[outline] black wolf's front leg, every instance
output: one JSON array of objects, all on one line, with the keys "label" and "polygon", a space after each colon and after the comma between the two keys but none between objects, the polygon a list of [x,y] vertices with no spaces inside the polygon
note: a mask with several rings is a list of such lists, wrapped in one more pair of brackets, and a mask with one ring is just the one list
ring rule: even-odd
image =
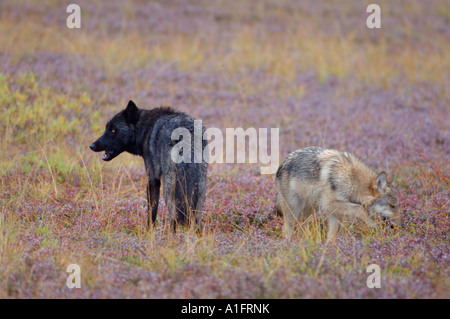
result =
[{"label": "black wolf's front leg", "polygon": [[154,225],[156,220],[159,201],[160,189],[161,184],[159,180],[154,180],[156,181],[149,181],[147,188],[148,211],[147,229],[148,228],[150,227],[150,211],[151,213],[151,220],[153,225]]}]

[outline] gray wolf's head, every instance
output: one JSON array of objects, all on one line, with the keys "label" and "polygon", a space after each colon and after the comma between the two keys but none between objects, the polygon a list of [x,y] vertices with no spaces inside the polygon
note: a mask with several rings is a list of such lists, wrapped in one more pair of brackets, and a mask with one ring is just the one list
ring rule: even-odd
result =
[{"label": "gray wolf's head", "polygon": [[386,174],[382,171],[377,177],[373,183],[372,188],[373,193],[375,198],[372,202],[369,207],[369,214],[372,219],[381,219],[388,222],[393,226],[401,226],[401,219],[398,210],[399,201],[387,179]]}]

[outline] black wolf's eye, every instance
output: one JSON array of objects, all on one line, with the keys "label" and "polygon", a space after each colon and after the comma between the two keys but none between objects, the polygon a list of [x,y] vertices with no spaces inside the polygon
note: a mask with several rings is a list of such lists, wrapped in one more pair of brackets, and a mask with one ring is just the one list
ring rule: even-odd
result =
[{"label": "black wolf's eye", "polygon": [[116,134],[117,132],[117,130],[113,128],[110,130],[113,134]]}]

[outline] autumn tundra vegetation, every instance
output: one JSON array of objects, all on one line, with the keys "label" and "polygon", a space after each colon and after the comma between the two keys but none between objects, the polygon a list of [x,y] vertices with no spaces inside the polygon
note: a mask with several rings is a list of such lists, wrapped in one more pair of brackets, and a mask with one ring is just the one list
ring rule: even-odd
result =
[{"label": "autumn tundra vegetation", "polygon": [[[3,0],[0,7],[0,298],[449,298],[449,262],[450,84],[450,37],[448,1],[377,1],[381,8],[381,29],[368,29],[366,23],[368,1],[203,1],[77,1],[81,9],[81,29],[66,27],[66,2],[54,0],[33,1]],[[404,227],[367,227],[363,221],[351,218],[343,224],[333,243],[327,240],[328,222],[320,212],[311,214],[290,237],[282,236],[283,220],[276,213],[276,174],[261,174],[259,164],[211,163],[208,168],[206,196],[201,215],[202,235],[190,229],[168,232],[169,212],[161,196],[157,222],[147,230],[147,174],[142,158],[125,153],[107,163],[88,146],[102,134],[109,119],[124,108],[130,99],[146,109],[168,105],[201,121],[206,128],[279,128],[280,163],[291,152],[309,145],[353,153],[376,172],[385,171],[398,201],[396,208]],[[374,263],[381,269],[381,288],[368,288],[366,268]],[[81,289],[67,287],[68,266],[76,263],[81,269]]]}]

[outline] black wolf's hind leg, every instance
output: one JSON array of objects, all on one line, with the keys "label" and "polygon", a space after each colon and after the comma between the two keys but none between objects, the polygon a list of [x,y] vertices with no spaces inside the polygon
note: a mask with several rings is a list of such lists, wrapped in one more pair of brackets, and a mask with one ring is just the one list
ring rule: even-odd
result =
[{"label": "black wolf's hind leg", "polygon": [[155,224],[156,220],[159,202],[160,190],[160,186],[161,184],[159,180],[148,182],[147,189],[148,211],[147,229],[148,228],[150,227],[150,211],[151,213],[151,220],[153,225]]},{"label": "black wolf's hind leg", "polygon": [[197,201],[194,213],[195,219],[195,225],[197,234],[201,235],[203,232],[204,228],[203,224],[201,220],[201,215],[202,213],[205,200],[205,190],[206,186],[202,186],[204,187],[197,191],[198,193],[198,201]]},{"label": "black wolf's hind leg", "polygon": [[176,206],[175,200],[173,197],[173,192],[171,195],[167,196],[165,196],[166,204],[168,208],[169,214],[169,219],[170,227],[169,229],[173,231],[175,233],[177,229],[178,223],[177,207]]}]

